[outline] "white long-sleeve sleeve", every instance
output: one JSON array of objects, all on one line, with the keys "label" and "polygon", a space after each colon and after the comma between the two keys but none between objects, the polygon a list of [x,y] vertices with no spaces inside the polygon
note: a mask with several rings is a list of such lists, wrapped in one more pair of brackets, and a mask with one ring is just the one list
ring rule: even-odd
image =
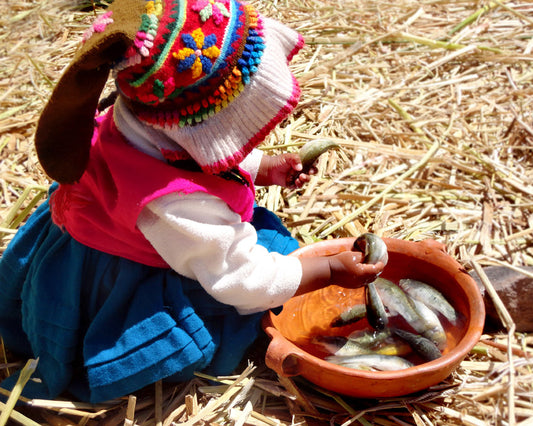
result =
[{"label": "white long-sleeve sleeve", "polygon": [[255,181],[258,173],[261,161],[264,154],[260,149],[254,149],[250,154],[245,157],[239,166],[246,171],[251,175],[252,181]]},{"label": "white long-sleeve sleeve", "polygon": [[271,253],[257,243],[257,234],[252,225],[241,221],[240,216],[231,210],[220,198],[207,194],[196,193],[185,196],[177,197],[173,194],[166,195],[151,202],[144,208],[139,217],[137,223],[139,229],[162,257],[176,272],[190,278],[198,280],[205,290],[218,301],[235,306],[240,314],[247,314],[263,311],[281,305],[293,296],[299,285],[302,274],[301,264],[297,258]]}]

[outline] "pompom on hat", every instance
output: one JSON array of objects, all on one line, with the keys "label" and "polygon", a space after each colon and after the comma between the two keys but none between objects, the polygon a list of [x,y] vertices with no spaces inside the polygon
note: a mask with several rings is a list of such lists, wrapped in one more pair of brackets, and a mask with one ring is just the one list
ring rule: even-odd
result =
[{"label": "pompom on hat", "polygon": [[115,0],[106,12],[99,17],[85,34],[83,44],[61,78],[40,118],[36,135],[36,147],[40,162],[49,176],[61,183],[72,183],[80,179],[87,165],[94,128],[94,111],[111,70],[119,92],[119,103],[136,117],[140,125],[160,133],[177,144],[161,148],[161,154],[169,161],[192,158],[206,173],[218,173],[235,167],[254,148],[263,141],[267,134],[293,110],[299,100],[300,89],[288,66],[290,59],[304,44],[299,34],[278,22],[261,16],[252,6],[236,0]]}]

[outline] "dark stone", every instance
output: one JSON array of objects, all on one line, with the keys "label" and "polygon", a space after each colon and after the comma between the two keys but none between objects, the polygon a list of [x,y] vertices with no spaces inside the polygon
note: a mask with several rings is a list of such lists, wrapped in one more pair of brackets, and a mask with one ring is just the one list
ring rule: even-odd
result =
[{"label": "dark stone", "polygon": [[[533,298],[533,278],[527,276],[510,268],[502,266],[490,266],[482,268],[492,285],[508,311],[516,326],[516,331],[521,332],[533,332],[533,310],[531,305]],[[491,297],[487,293],[476,272],[472,270],[471,275],[477,283],[480,288],[485,303],[486,313],[485,332],[491,332],[501,330],[504,328]],[[529,273],[533,273],[533,267],[520,267]]]}]

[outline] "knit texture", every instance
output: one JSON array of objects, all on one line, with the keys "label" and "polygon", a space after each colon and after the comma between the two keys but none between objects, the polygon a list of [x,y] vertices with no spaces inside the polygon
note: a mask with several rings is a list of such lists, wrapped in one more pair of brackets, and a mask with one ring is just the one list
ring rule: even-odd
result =
[{"label": "knit texture", "polygon": [[114,75],[124,101],[140,121],[161,131],[175,143],[174,147],[162,150],[163,156],[171,161],[193,158],[206,173],[218,173],[233,168],[260,143],[273,128],[291,112],[298,102],[300,94],[299,86],[288,67],[288,60],[303,46],[303,41],[297,33],[278,23],[260,16],[254,8],[234,0],[207,1],[193,0],[188,2],[179,1],[162,3],[155,1],[155,7],[148,7],[135,43],[128,51],[125,58],[114,66]]},{"label": "knit texture", "polygon": [[291,112],[299,100],[300,89],[287,63],[303,45],[303,40],[298,33],[279,23],[263,17],[250,5],[234,0],[115,0],[108,10],[98,18],[84,34],[82,46],[56,87],[40,119],[36,135],[36,146],[41,164],[50,177],[62,183],[72,183],[80,179],[88,163],[93,126],[93,117],[99,97],[111,69],[122,100],[141,122],[163,132],[176,143],[162,150],[163,156],[170,161],[193,159],[207,173],[216,174],[235,168],[250,151],[264,140],[267,134]]},{"label": "knit texture", "polygon": [[[123,94],[133,101],[134,108],[145,121],[162,125],[173,123],[182,125],[200,122],[228,103],[249,81],[260,62],[264,45],[261,19],[253,7],[235,1],[221,0],[215,3],[200,1],[166,1],[164,7],[160,0],[153,5],[149,1],[134,45],[126,52],[125,59],[115,66],[117,84]],[[150,107],[144,109],[141,104]]]}]

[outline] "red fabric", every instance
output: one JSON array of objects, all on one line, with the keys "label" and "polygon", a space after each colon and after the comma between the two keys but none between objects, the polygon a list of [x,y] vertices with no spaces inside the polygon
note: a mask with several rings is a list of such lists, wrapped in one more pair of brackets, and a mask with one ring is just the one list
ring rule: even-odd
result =
[{"label": "red fabric", "polygon": [[60,185],[53,195],[51,202],[52,216],[55,223],[66,230],[77,241],[92,248],[151,266],[169,267],[136,227],[137,218],[143,208],[150,202],[159,197],[172,193],[183,195],[199,192],[211,194],[220,198],[245,221],[250,221],[253,213],[254,189],[249,174],[241,170],[241,174],[250,182],[248,186],[212,175],[178,169],[141,152],[130,145],[118,130],[113,121],[113,108],[107,114],[98,118],[93,137],[89,165],[79,182],[71,185]]}]

